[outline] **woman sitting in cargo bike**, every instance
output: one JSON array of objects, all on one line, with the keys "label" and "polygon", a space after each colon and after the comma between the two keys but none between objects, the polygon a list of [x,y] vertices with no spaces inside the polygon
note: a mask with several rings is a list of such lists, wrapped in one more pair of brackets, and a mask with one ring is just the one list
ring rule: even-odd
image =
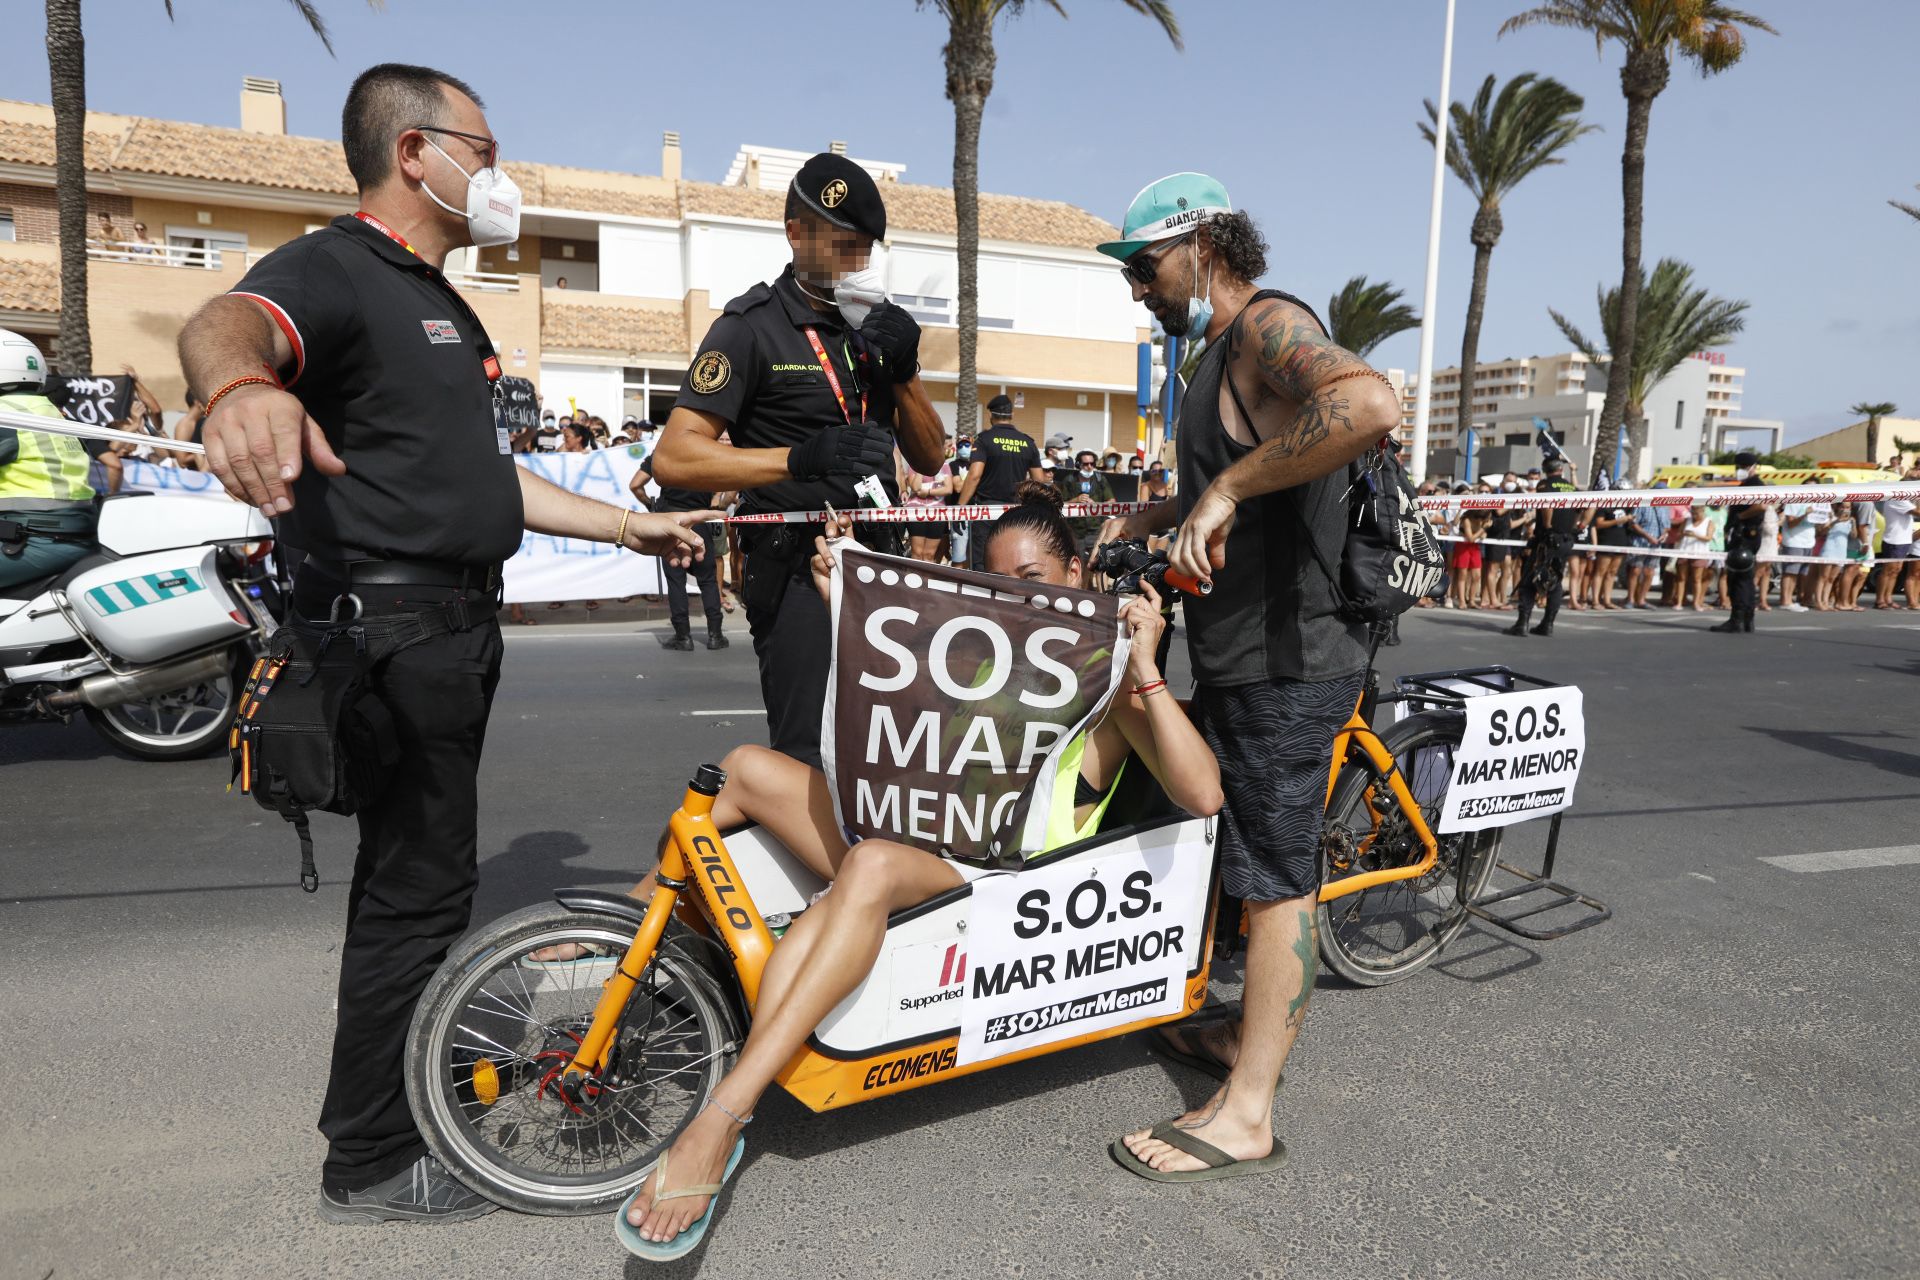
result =
[{"label": "woman sitting in cargo bike", "polygon": [[[986,873],[918,848],[888,840],[864,840],[850,848],[835,821],[833,801],[823,772],[765,748],[745,746],[725,759],[726,782],[713,803],[712,821],[722,830],[757,822],[832,887],[796,919],[767,962],[749,1035],[736,1064],[627,1203],[618,1229],[624,1244],[641,1257],[678,1256],[694,1247],[710,1220],[712,1199],[739,1161],[744,1145],[740,1134],[765,1090],[814,1030],[869,974],[882,947],[890,916]],[[1175,805],[1200,818],[1216,814],[1223,799],[1216,759],[1163,681],[1154,658],[1165,623],[1151,585],[1119,613],[1132,634],[1127,673],[1107,715],[1062,754],[1062,771],[1078,768],[1073,784],[1054,787],[1056,803],[1041,852],[1083,839],[1096,830],[1128,767],[1146,767]],[[1053,487],[1030,482],[1021,488],[1020,503],[993,524],[986,565],[991,572],[1043,584],[1080,588],[1088,573]],[[814,563],[815,585],[826,594],[834,562],[821,539]],[[566,959],[574,954],[569,946],[535,958]]]}]

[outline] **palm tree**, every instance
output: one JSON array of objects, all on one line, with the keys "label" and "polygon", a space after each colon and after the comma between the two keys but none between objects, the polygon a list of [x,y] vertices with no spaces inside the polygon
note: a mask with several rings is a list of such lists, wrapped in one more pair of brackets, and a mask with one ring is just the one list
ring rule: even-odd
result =
[{"label": "palm tree", "polygon": [[1403,291],[1388,282],[1371,283],[1363,276],[1354,276],[1328,302],[1328,324],[1333,341],[1362,358],[1386,339],[1400,332],[1419,327],[1420,319],[1410,306],[1400,303]]},{"label": "palm tree", "polygon": [[1861,402],[1850,406],[1850,413],[1867,417],[1866,453],[1869,462],[1879,465],[1879,441],[1880,419],[1894,414],[1898,407],[1892,402]]},{"label": "palm tree", "polygon": [[[1452,103],[1447,141],[1447,164],[1477,199],[1477,212],[1469,231],[1475,250],[1474,272],[1463,338],[1456,438],[1465,440],[1472,425],[1473,386],[1491,255],[1504,228],[1500,202],[1526,177],[1542,167],[1564,163],[1558,154],[1580,136],[1599,128],[1579,121],[1584,99],[1552,78],[1526,73],[1511,79],[1494,97],[1495,77],[1488,75],[1471,104]],[[1430,146],[1433,142],[1437,110],[1431,101],[1425,103],[1428,120],[1417,125]]]},{"label": "palm tree", "polygon": [[[1692,353],[1724,345],[1744,329],[1745,301],[1720,299],[1693,285],[1692,269],[1678,259],[1663,258],[1657,264],[1650,279],[1635,280],[1641,306],[1632,374],[1626,392],[1626,420],[1629,430],[1629,453],[1624,475],[1636,477],[1640,455],[1646,445],[1647,423],[1643,407],[1654,387]],[[1593,362],[1612,364],[1612,353],[1618,351],[1623,318],[1622,289],[1601,287],[1597,301],[1607,347],[1604,351],[1559,312],[1549,309],[1551,317],[1564,336]],[[1603,466],[1610,470],[1614,454],[1595,449],[1595,476]]]},{"label": "palm tree", "polygon": [[[55,120],[55,169],[61,296],[58,344],[60,369],[70,374],[87,374],[91,369],[86,242],[87,203],[85,154],[86,102],[84,42],[81,0],[46,0],[46,31],[52,103]],[[310,0],[288,0],[332,55],[333,50],[324,22]],[[162,0],[169,20],[173,17],[172,0]],[[381,0],[369,0],[376,8]]]},{"label": "palm tree", "polygon": [[[933,7],[948,21],[948,41],[943,50],[947,97],[953,102],[955,113],[954,182],[958,271],[958,370],[956,433],[971,436],[977,424],[977,387],[979,194],[978,173],[980,132],[985,103],[992,90],[996,58],[992,29],[999,16],[1019,17],[1030,0],[915,0],[916,7]],[[1164,0],[1121,0],[1129,9],[1157,20],[1177,50],[1184,47],[1170,3]],[[1061,0],[1032,0],[1046,5],[1063,17],[1067,16]]]},{"label": "palm tree", "polygon": [[1551,0],[1506,20],[1499,33],[1540,25],[1569,28],[1593,35],[1598,53],[1612,40],[1624,48],[1625,60],[1619,77],[1627,105],[1627,126],[1622,159],[1623,239],[1619,333],[1595,444],[1595,468],[1613,458],[1624,418],[1637,350],[1644,188],[1645,152],[1652,102],[1668,83],[1671,61],[1675,54],[1693,63],[1703,75],[1712,75],[1736,65],[1746,49],[1742,27],[1774,34],[1774,29],[1758,17],[1717,0]]}]

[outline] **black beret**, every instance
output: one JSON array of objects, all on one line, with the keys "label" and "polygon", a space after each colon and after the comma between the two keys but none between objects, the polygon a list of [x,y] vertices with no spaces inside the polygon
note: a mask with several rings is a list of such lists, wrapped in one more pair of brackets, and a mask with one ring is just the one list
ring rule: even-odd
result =
[{"label": "black beret", "polygon": [[1014,404],[1011,398],[1003,394],[991,399],[987,406],[990,417],[1011,417],[1014,411]]},{"label": "black beret", "polygon": [[814,214],[839,227],[883,239],[886,233],[886,211],[877,184],[866,170],[845,156],[832,153],[819,153],[803,164],[793,179],[792,190]]}]

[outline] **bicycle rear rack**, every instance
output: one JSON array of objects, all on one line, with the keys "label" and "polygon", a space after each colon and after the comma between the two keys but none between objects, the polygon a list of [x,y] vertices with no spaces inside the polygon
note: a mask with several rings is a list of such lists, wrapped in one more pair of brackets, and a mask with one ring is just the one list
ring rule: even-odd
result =
[{"label": "bicycle rear rack", "polygon": [[[1523,882],[1512,887],[1482,894],[1466,908],[1474,917],[1521,937],[1537,941],[1554,940],[1607,921],[1613,913],[1609,905],[1553,878],[1564,811],[1552,815],[1541,870],[1532,873],[1504,860],[1496,861],[1496,869]],[[1432,707],[1461,708],[1467,697],[1511,691],[1521,684],[1542,688],[1557,686],[1559,682],[1520,673],[1497,665],[1405,676],[1395,679],[1395,691],[1380,700],[1402,702],[1415,711]],[[1583,913],[1557,926],[1521,922],[1556,910],[1578,906]],[[1522,909],[1497,911],[1503,904]],[[1548,895],[1542,902],[1532,895]]]}]

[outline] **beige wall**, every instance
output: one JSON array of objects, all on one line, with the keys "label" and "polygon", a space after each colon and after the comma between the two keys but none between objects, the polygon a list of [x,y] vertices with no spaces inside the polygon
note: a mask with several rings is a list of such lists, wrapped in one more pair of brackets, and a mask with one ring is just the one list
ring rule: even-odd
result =
[{"label": "beige wall", "polygon": [[[333,215],[323,212],[303,213],[224,206],[211,203],[190,203],[142,198],[134,198],[133,217],[147,225],[149,238],[164,244],[168,227],[203,231],[219,230],[247,235],[249,251],[264,252],[304,235],[309,225],[325,225]],[[211,214],[211,221],[204,226],[197,221],[200,212]]]},{"label": "beige wall", "polygon": [[131,364],[168,411],[185,409],[185,382],[177,360],[176,339],[183,322],[205,300],[236,287],[244,273],[244,261],[237,255],[226,255],[221,270],[110,262],[90,262],[88,274],[90,335],[95,373],[118,373],[122,364]]},{"label": "beige wall", "polygon": [[519,292],[501,293],[464,290],[460,294],[473,308],[499,353],[503,374],[538,381],[541,352],[540,308],[540,284],[538,275],[519,276]]}]

